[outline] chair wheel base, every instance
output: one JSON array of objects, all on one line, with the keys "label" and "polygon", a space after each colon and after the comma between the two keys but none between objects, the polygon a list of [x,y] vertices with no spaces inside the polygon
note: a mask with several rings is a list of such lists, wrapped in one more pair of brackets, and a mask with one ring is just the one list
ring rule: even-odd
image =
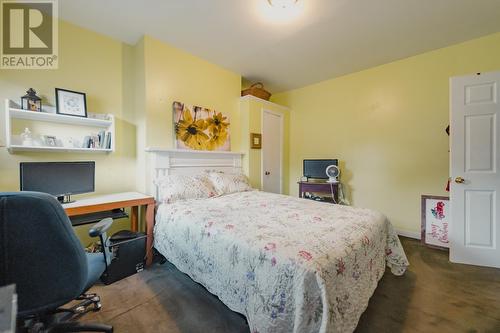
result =
[{"label": "chair wheel base", "polygon": [[76,332],[92,332],[113,333],[113,326],[109,325],[102,324],[96,323],[85,323],[73,322],[61,322],[49,324],[45,325],[45,324],[41,322],[37,322],[33,323],[28,327],[18,328],[17,332],[28,333],[53,333]]},{"label": "chair wheel base", "polygon": [[58,323],[48,330],[48,333],[53,333],[76,332],[96,332],[109,333],[113,333],[113,327],[109,325],[100,324],[94,323],[86,323],[70,322],[65,323]]},{"label": "chair wheel base", "polygon": [[113,326],[95,323],[80,323],[76,321],[78,318],[91,311],[96,312],[101,310],[102,306],[100,298],[97,294],[81,294],[76,300],[81,301],[70,308],[60,308],[51,313],[40,316],[31,316],[18,322],[18,333],[47,333],[70,332],[96,332],[113,333]]}]

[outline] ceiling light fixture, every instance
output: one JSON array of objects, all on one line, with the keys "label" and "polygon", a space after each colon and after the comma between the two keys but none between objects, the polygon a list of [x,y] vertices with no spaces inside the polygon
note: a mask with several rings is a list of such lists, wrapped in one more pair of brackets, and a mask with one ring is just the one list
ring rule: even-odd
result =
[{"label": "ceiling light fixture", "polygon": [[289,8],[297,4],[298,0],[268,0],[269,4],[274,7],[286,9],[287,8]]},{"label": "ceiling light fixture", "polygon": [[284,25],[293,23],[298,24],[298,20],[305,12],[305,6],[306,2],[301,0],[259,0],[255,2],[257,11],[262,19],[268,23],[275,25]]}]

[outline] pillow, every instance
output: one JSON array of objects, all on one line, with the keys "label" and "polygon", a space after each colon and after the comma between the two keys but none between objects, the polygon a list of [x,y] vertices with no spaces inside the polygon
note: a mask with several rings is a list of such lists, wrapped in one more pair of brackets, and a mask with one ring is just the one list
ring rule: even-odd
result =
[{"label": "pillow", "polygon": [[216,195],[216,192],[211,183],[206,176],[199,175],[195,176],[185,175],[169,175],[157,179],[156,184],[158,187],[159,200],[163,203],[172,203],[176,201],[189,199],[206,198],[212,197]]},{"label": "pillow", "polygon": [[217,172],[209,172],[208,176],[215,190],[218,195],[227,194],[236,192],[240,192],[253,190],[248,181],[248,179],[245,175],[241,174],[229,174]]}]

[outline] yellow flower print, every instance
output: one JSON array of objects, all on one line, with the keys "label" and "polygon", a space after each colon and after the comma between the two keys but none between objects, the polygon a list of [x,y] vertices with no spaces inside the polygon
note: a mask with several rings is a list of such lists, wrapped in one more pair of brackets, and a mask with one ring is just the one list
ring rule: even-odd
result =
[{"label": "yellow flower print", "polygon": [[206,146],[207,150],[214,150],[220,146],[224,145],[227,139],[228,135],[227,131],[224,129],[217,133],[212,133],[209,140],[206,142]]},{"label": "yellow flower print", "polygon": [[195,120],[191,115],[191,111],[186,108],[182,114],[182,118],[176,124],[175,128],[177,139],[181,140],[187,146],[193,149],[198,150],[206,150],[207,142],[209,138],[208,135],[203,132],[207,127],[205,120],[201,119]]},{"label": "yellow flower print", "polygon": [[227,117],[223,116],[221,112],[217,113],[214,110],[214,113],[213,117],[209,118],[206,119],[207,127],[210,133],[212,134],[216,134],[220,132],[225,131],[230,124],[226,121]]}]

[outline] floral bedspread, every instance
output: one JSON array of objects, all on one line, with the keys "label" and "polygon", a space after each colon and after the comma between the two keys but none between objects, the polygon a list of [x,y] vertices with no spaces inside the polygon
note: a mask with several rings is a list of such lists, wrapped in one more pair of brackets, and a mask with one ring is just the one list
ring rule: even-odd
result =
[{"label": "floral bedspread", "polygon": [[383,215],[371,210],[330,204],[257,191],[235,193],[208,199],[195,199],[161,205],[158,209],[154,234],[156,248],[181,271],[219,297],[229,308],[246,316],[252,333],[293,332],[353,332],[387,265],[395,275],[402,275],[409,264],[399,240],[391,225]]}]

